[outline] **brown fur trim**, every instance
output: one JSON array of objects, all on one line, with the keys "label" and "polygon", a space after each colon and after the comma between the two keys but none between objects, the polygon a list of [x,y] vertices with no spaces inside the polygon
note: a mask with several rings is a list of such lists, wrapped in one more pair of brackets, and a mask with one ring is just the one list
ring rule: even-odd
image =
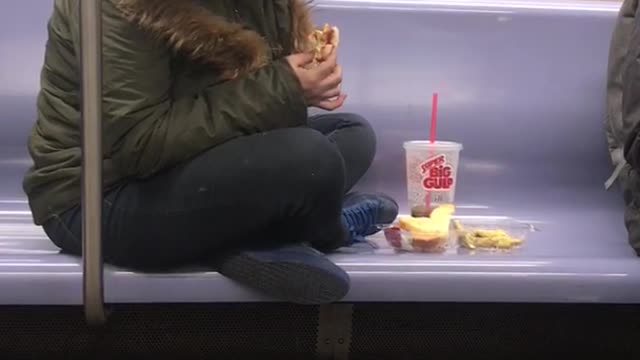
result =
[{"label": "brown fur trim", "polygon": [[312,0],[291,0],[292,2],[291,6],[292,18],[292,29],[294,41],[294,52],[308,52],[313,50],[313,45],[310,39],[310,35],[314,32],[315,27],[312,21],[311,6]]},{"label": "brown fur trim", "polygon": [[267,60],[267,45],[264,39],[256,32],[243,29],[241,25],[232,23],[221,17],[217,16],[198,4],[193,0],[111,0],[114,4],[126,17],[129,21],[138,24],[140,28],[153,34],[166,43],[177,52],[185,54],[195,61],[212,65],[221,72],[242,73],[251,72],[266,64]]}]

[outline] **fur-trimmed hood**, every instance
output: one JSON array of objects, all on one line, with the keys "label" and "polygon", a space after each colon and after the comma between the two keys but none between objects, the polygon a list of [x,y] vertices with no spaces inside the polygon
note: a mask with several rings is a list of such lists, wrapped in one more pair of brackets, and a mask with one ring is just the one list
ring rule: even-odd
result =
[{"label": "fur-trimmed hood", "polygon": [[[110,0],[130,21],[136,23],[140,28],[153,34],[175,51],[186,55],[195,61],[211,65],[222,72],[244,73],[253,71],[268,63],[268,44],[259,34],[213,13],[194,0]],[[309,1],[301,0],[288,0],[291,22],[293,51],[305,51],[309,49],[308,39],[314,27],[311,18]]]}]

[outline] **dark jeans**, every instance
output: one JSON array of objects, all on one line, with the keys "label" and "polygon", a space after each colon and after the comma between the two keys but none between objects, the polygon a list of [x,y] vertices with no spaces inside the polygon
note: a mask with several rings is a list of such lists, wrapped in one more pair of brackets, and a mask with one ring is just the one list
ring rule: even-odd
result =
[{"label": "dark jeans", "polygon": [[[374,132],[365,120],[353,114],[327,114],[310,118],[308,128],[289,128],[238,138],[208,150],[186,163],[144,180],[134,180],[106,193],[103,206],[103,249],[105,261],[112,264],[137,268],[170,267],[210,261],[228,252],[246,249],[265,248],[294,243],[308,243],[322,250],[334,249],[345,243],[345,234],[340,215],[344,195],[366,172],[374,157],[376,142]],[[81,255],[81,210],[77,207],[49,220],[44,227],[51,240],[64,251],[73,254]]]}]

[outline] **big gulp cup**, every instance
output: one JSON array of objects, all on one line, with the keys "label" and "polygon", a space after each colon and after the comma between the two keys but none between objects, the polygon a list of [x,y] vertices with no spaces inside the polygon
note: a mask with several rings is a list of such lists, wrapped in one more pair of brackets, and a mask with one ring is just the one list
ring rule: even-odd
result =
[{"label": "big gulp cup", "polygon": [[404,143],[406,154],[408,197],[409,204],[413,216],[428,216],[433,207],[443,204],[450,204],[454,202],[460,153],[463,147],[460,143],[441,141],[432,142],[428,141],[410,141]]}]

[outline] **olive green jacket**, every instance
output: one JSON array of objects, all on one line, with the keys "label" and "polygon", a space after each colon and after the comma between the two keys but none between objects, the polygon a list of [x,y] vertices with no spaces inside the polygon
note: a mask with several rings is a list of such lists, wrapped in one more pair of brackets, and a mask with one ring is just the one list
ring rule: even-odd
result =
[{"label": "olive green jacket", "polygon": [[[302,0],[103,0],[103,94],[104,184],[106,190],[128,181],[147,178],[162,170],[183,162],[212,147],[236,137],[280,128],[302,126],[307,120],[307,108],[298,81],[284,56],[308,48],[306,41],[312,29],[308,5]],[[48,28],[48,39],[37,105],[38,117],[29,139],[29,148],[34,164],[25,177],[24,186],[37,225],[79,203],[81,167],[79,29],[79,0],[56,0]]]}]

